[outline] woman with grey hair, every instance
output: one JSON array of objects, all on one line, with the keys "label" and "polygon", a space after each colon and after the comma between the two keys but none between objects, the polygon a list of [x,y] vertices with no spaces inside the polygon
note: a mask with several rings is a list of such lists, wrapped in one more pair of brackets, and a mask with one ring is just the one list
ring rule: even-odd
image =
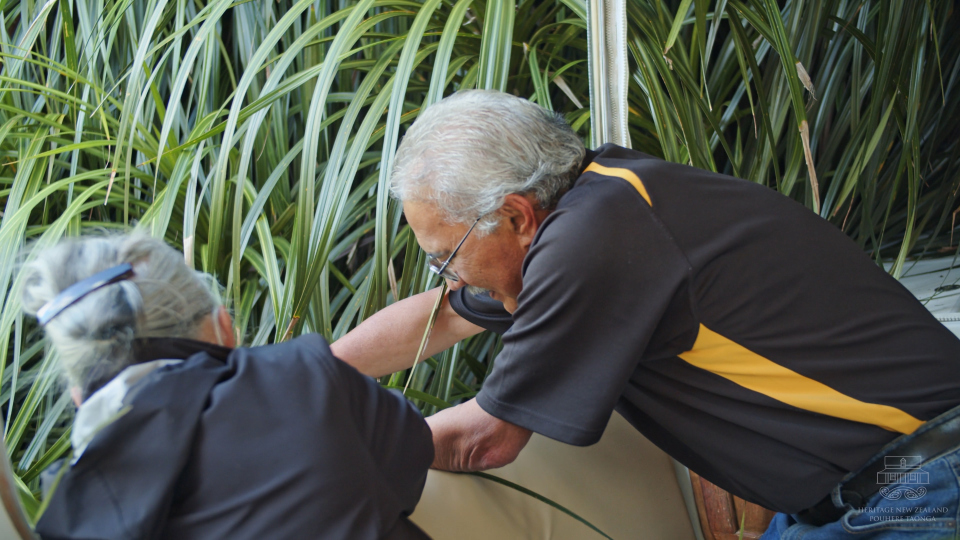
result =
[{"label": "woman with grey hair", "polygon": [[247,538],[427,538],[408,518],[419,499],[433,455],[431,432],[417,410],[401,396],[388,391],[333,356],[323,338],[313,333],[281,344],[237,349],[231,319],[199,274],[187,267],[181,254],[157,239],[135,234],[71,240],[41,252],[24,268],[23,310],[36,316],[57,354],[78,409],[72,433],[73,455],[36,527],[43,539],[174,538],[178,539]]}]

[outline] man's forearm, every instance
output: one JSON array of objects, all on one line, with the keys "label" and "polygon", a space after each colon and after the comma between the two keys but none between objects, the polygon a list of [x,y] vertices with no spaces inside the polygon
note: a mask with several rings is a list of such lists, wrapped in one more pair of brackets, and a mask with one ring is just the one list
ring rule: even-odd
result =
[{"label": "man's forearm", "polygon": [[516,425],[500,420],[485,412],[474,399],[452,408],[446,409],[428,418],[427,421],[433,434],[435,453],[433,468],[443,470],[461,472],[478,471],[502,467],[514,461],[531,436],[531,431]]},{"label": "man's forearm", "polygon": [[[355,329],[331,345],[334,355],[357,368],[362,373],[376,377],[385,375],[408,368],[412,365],[439,289],[434,289],[395,303],[371,316]],[[450,306],[448,299],[444,297],[430,340],[421,360],[446,349],[463,339],[479,333],[483,329],[460,317]]]}]

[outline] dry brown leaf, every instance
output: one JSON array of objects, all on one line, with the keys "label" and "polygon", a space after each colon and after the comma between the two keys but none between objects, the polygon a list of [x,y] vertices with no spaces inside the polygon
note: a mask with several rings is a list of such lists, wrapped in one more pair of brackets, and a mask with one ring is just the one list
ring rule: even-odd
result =
[{"label": "dry brown leaf", "polygon": [[387,271],[390,289],[395,301],[400,300],[398,293],[398,288],[393,261],[394,260],[390,259],[388,265]]},{"label": "dry brown leaf", "polygon": [[816,100],[815,92],[815,88],[811,79],[809,75],[802,64],[797,60],[796,65],[798,76],[806,89],[811,95]]},{"label": "dry brown leaf", "polygon": [[553,78],[553,82],[565,93],[577,107],[582,109],[583,107],[582,103],[579,101],[561,75],[557,75],[557,76]]},{"label": "dry brown leaf", "polygon": [[807,121],[803,120],[800,125],[800,129],[804,150],[805,159],[808,170],[811,185],[813,192],[814,212],[820,214],[820,202],[819,189],[810,143],[809,129]]}]

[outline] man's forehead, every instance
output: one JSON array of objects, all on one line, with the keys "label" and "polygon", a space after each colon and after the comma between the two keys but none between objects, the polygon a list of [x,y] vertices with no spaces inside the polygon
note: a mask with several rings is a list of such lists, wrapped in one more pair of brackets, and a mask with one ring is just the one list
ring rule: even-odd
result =
[{"label": "man's forehead", "polygon": [[408,222],[416,229],[425,229],[432,225],[444,225],[441,212],[437,206],[431,203],[420,200],[414,199],[402,201],[403,211]]},{"label": "man's forehead", "polygon": [[448,253],[451,248],[449,244],[452,238],[458,234],[459,226],[444,221],[442,212],[433,204],[423,201],[412,200],[403,202],[403,210],[408,223],[413,230],[422,249],[430,255],[440,257]]}]

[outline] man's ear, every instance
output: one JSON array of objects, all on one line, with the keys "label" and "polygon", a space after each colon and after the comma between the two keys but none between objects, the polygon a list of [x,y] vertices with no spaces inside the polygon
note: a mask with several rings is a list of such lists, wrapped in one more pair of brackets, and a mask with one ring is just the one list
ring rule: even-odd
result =
[{"label": "man's ear", "polygon": [[215,324],[218,326],[219,334],[224,341],[223,346],[231,348],[236,347],[236,339],[233,327],[233,322],[226,308],[222,306],[217,308],[217,312]]},{"label": "man's ear", "polygon": [[524,247],[528,247],[532,242],[537,231],[546,214],[539,207],[539,203],[533,195],[510,194],[505,197],[504,202],[499,211],[505,218],[505,225],[510,227],[511,231],[519,237]]}]

